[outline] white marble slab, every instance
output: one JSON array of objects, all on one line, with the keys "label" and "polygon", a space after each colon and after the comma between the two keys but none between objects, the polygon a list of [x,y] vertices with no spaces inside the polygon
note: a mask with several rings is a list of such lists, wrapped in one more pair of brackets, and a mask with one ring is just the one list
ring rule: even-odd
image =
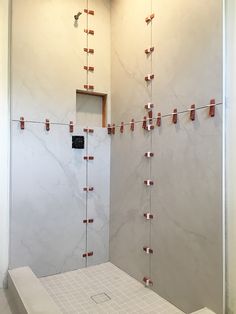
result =
[{"label": "white marble slab", "polygon": [[111,211],[110,234],[110,256],[111,262],[127,272],[141,282],[144,276],[150,276],[149,260],[150,256],[143,251],[143,247],[149,245],[150,227],[150,222],[145,220],[143,214],[149,211],[150,205],[150,191],[154,187],[146,187],[143,180],[150,179],[150,162],[144,155],[149,149],[151,139],[150,134],[143,130],[139,124],[134,133],[126,129],[125,134],[116,134],[112,140],[111,179],[112,177],[111,192]]},{"label": "white marble slab", "polygon": [[[82,223],[86,208],[85,204],[86,198],[83,190],[86,180],[86,168],[83,158],[84,150],[71,150],[71,135],[67,126],[51,126],[50,132],[46,132],[42,124],[26,124],[26,129],[22,131],[17,123],[13,123],[12,128],[12,191],[11,226],[11,249],[10,264],[11,268],[29,265],[38,276],[43,276],[64,271],[70,269],[76,269],[84,266],[85,264],[82,254],[85,250],[86,226]],[[78,130],[78,134],[84,134],[82,130]]]},{"label": "white marble slab", "polygon": [[[156,218],[152,223],[151,233],[152,245],[155,253],[151,261],[152,277],[154,284],[152,289],[168,300],[175,303],[177,307],[188,313],[198,309],[204,305],[221,314],[223,290],[223,250],[222,209],[222,109],[217,107],[215,118],[208,117],[208,108],[197,112],[196,121],[192,122],[189,118],[189,113],[179,116],[179,121],[177,125],[173,125],[170,117],[164,120],[161,130],[156,129],[153,133],[153,144],[155,156],[152,167],[155,179],[158,183],[155,187],[152,196],[152,210]],[[204,286],[204,291],[200,288]]]},{"label": "white marble slab", "polygon": [[88,225],[87,240],[87,245],[88,251],[93,251],[94,255],[88,258],[88,266],[99,264],[109,260],[109,228],[110,206],[110,137],[107,133],[107,130],[103,128],[94,128],[94,133],[88,135],[88,155],[94,156],[94,160],[88,162],[88,185],[94,187],[94,191],[89,193],[88,194],[87,213],[88,219],[90,218],[94,219],[94,223]]}]

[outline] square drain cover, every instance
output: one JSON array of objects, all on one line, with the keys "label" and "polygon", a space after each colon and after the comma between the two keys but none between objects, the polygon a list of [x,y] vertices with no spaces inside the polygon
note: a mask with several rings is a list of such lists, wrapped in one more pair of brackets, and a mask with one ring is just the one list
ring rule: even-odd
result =
[{"label": "square drain cover", "polygon": [[91,296],[91,299],[97,304],[99,304],[107,302],[111,300],[111,298],[105,293],[101,293],[96,295]]}]

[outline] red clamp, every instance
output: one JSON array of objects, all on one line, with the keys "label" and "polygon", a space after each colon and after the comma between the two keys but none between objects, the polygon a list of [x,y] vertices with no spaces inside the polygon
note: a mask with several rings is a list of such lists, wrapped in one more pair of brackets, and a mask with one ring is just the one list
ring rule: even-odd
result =
[{"label": "red clamp", "polygon": [[84,12],[91,15],[94,15],[94,11],[92,10],[84,9]]},{"label": "red clamp", "polygon": [[147,253],[148,254],[153,254],[153,249],[152,249],[148,247],[143,247],[143,251]]},{"label": "red clamp", "polygon": [[153,285],[153,281],[149,278],[148,277],[144,277],[143,279],[143,283],[144,282],[146,287],[152,286]]},{"label": "red clamp", "polygon": [[155,183],[151,180],[145,180],[144,183],[146,186],[153,186],[154,184]]},{"label": "red clamp", "polygon": [[152,21],[152,20],[155,16],[155,15],[153,12],[152,14],[145,18],[146,23],[148,23]]},{"label": "red clamp", "polygon": [[94,160],[94,156],[84,156],[84,160],[90,161],[88,160]]},{"label": "red clamp", "polygon": [[91,35],[94,35],[94,30],[88,29],[84,29],[84,32]]},{"label": "red clamp", "polygon": [[156,123],[158,127],[161,127],[161,113],[159,112],[157,116],[157,123]]},{"label": "red clamp", "polygon": [[93,54],[94,53],[94,49],[90,48],[84,48],[84,52]]},{"label": "red clamp", "polygon": [[153,80],[155,76],[154,74],[149,74],[145,77],[145,81],[147,81],[148,82]]},{"label": "red clamp", "polygon": [[153,111],[151,110],[148,111],[149,123],[152,123],[153,115]]},{"label": "red clamp", "polygon": [[45,125],[46,131],[49,131],[50,129],[50,123],[49,119],[46,119],[45,121]]},{"label": "red clamp", "polygon": [[111,135],[112,133],[112,129],[111,124],[108,124],[107,129],[108,134]]},{"label": "red clamp", "polygon": [[90,90],[94,90],[94,86],[92,85],[85,84],[84,87],[85,89]]},{"label": "red clamp", "polygon": [[154,157],[154,153],[150,152],[146,152],[145,155],[145,157],[149,158]]},{"label": "red clamp", "polygon": [[112,134],[115,135],[115,130],[116,128],[114,123],[112,126]]},{"label": "red clamp", "polygon": [[154,215],[150,213],[144,213],[144,218],[145,216],[146,220],[152,220],[154,217]]},{"label": "red clamp", "polygon": [[89,224],[90,224],[94,222],[94,219],[86,219],[82,221],[84,222],[82,223]]},{"label": "red clamp", "polygon": [[190,113],[190,118],[193,122],[194,120],[195,122],[196,112],[195,104],[191,105],[191,108],[189,109]]},{"label": "red clamp", "polygon": [[154,104],[149,102],[150,103],[148,103],[145,105],[145,109],[150,110],[152,110],[154,108]]},{"label": "red clamp", "polygon": [[87,252],[83,254],[84,259],[86,257],[88,257],[93,256],[93,252]]},{"label": "red clamp", "polygon": [[124,133],[124,122],[121,122],[120,131],[120,133]]},{"label": "red clamp", "polygon": [[24,117],[21,117],[20,120],[20,129],[23,130],[25,129],[25,122]]},{"label": "red clamp", "polygon": [[92,66],[84,66],[84,69],[87,71],[92,71],[90,72],[94,71],[94,67]]},{"label": "red clamp", "polygon": [[94,191],[94,188],[92,187],[86,187],[83,189],[85,192],[89,192]]},{"label": "red clamp", "polygon": [[[146,131],[150,131],[154,129],[154,125],[152,124],[148,124],[145,129]],[[150,122],[150,119],[149,120]]]},{"label": "red clamp", "polygon": [[147,117],[145,116],[144,115],[142,128],[145,129],[146,129],[147,125]]},{"label": "red clamp", "polygon": [[152,53],[155,49],[154,46],[146,49],[145,48],[145,53],[148,55]]},{"label": "red clamp", "polygon": [[172,122],[175,124],[177,124],[178,118],[178,114],[177,109],[174,109],[172,115]]},{"label": "red clamp", "polygon": [[70,121],[69,126],[69,132],[72,133],[74,132],[74,126],[73,121]]},{"label": "red clamp", "polygon": [[87,133],[94,133],[94,130],[89,128],[84,128],[83,131]]},{"label": "red clamp", "polygon": [[149,123],[152,123],[153,114],[152,109],[154,108],[154,104],[149,102],[149,104],[148,102],[145,106],[145,109],[149,110],[148,111]]},{"label": "red clamp", "polygon": [[209,115],[210,117],[214,117],[215,115],[215,109],[216,103],[215,99],[211,99],[210,101],[209,110]]},{"label": "red clamp", "polygon": [[130,129],[133,133],[134,129],[135,122],[133,118],[130,123]]}]

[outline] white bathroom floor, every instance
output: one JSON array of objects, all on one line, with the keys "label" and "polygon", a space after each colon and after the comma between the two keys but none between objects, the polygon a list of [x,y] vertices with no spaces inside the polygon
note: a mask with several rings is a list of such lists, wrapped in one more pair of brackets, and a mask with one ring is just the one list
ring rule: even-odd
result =
[{"label": "white bathroom floor", "polygon": [[10,314],[12,313],[10,309],[6,295],[7,294],[7,290],[0,289],[0,313],[3,314]]},{"label": "white bathroom floor", "polygon": [[160,314],[184,314],[180,310],[137,281],[109,262],[104,264],[62,274],[41,278],[42,283],[63,313],[111,313],[137,313]]}]

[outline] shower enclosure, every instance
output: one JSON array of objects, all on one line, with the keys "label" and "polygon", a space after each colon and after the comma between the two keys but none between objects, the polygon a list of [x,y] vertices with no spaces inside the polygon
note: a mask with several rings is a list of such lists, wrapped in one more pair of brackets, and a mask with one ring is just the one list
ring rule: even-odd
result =
[{"label": "shower enclosure", "polygon": [[[55,275],[110,262],[188,314],[206,306],[218,314],[223,313],[224,302],[222,178],[222,44],[222,2],[213,0],[176,0],[141,0],[137,1],[113,0],[58,0],[48,1],[12,0],[11,90],[12,116],[11,153],[11,204],[10,269],[28,265],[38,277]],[[82,110],[76,103],[79,90],[86,95],[99,95],[104,97],[102,107],[96,110],[85,102]],[[82,117],[90,118],[90,123],[81,122]],[[102,122],[100,126],[94,124],[99,118]]]}]

